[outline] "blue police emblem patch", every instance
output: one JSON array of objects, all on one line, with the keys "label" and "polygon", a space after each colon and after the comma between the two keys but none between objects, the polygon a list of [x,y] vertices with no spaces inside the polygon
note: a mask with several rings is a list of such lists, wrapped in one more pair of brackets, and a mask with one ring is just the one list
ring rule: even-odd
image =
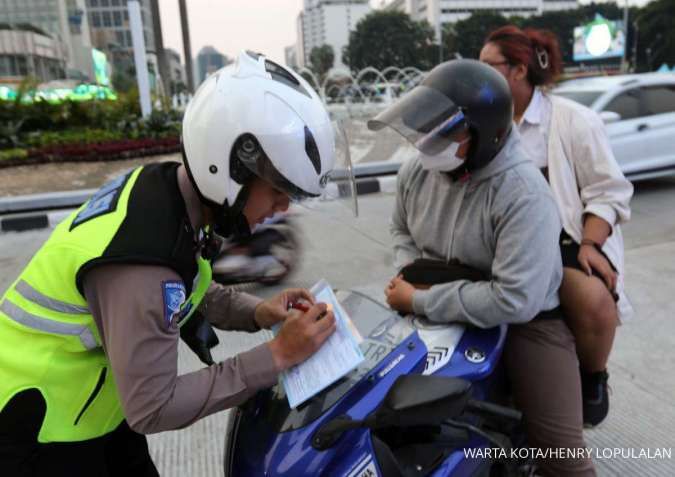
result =
[{"label": "blue police emblem patch", "polygon": [[78,213],[71,223],[70,230],[90,220],[105,214],[115,211],[120,197],[126,183],[133,171],[130,172],[111,181],[102,187],[89,199]]},{"label": "blue police emblem patch", "polygon": [[164,316],[167,327],[176,326],[179,316],[180,316],[181,306],[186,301],[186,289],[184,285],[181,281],[164,281],[162,284],[162,288],[164,303]]}]

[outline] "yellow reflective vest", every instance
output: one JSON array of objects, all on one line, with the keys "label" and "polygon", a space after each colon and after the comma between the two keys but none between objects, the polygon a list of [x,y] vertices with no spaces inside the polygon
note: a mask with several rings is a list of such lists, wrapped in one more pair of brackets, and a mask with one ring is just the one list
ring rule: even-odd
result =
[{"label": "yellow reflective vest", "polygon": [[138,263],[163,264],[177,270],[190,290],[196,277],[196,285],[183,308],[182,323],[186,321],[199,304],[211,280],[210,264],[199,256],[195,261],[194,244],[185,236],[193,233],[186,225],[187,216],[174,175],[179,164],[165,163],[139,168],[107,184],[79,209],[57,226],[52,234],[0,300],[0,410],[18,392],[35,387],[41,392],[46,402],[46,413],[38,437],[40,443],[81,441],[101,436],[115,429],[124,418],[112,370],[101,345],[101,339],[81,289],[82,272],[94,265],[106,263]]}]

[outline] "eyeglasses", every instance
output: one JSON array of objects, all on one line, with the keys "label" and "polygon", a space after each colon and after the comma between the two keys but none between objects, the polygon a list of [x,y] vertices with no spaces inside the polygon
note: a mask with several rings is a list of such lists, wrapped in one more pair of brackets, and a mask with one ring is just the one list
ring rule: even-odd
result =
[{"label": "eyeglasses", "polygon": [[496,62],[482,61],[486,64],[494,68],[496,68],[499,66],[503,65],[507,65],[511,66],[511,64],[506,60],[498,62]]}]

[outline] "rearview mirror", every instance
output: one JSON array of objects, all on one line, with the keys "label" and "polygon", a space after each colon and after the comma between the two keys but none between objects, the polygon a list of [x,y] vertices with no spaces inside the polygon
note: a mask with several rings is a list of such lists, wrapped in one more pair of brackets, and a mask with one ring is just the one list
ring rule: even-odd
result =
[{"label": "rearview mirror", "polygon": [[609,124],[617,122],[621,120],[621,116],[619,113],[612,111],[602,111],[599,115],[605,124]]}]

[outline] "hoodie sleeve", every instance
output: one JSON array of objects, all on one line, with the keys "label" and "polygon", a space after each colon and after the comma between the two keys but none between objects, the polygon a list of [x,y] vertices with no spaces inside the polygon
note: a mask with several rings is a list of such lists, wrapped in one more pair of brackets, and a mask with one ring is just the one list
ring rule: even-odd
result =
[{"label": "hoodie sleeve", "polygon": [[414,313],[423,314],[433,321],[442,322],[466,322],[481,328],[489,328],[505,323],[522,323],[530,321],[542,310],[554,308],[558,303],[557,292],[562,276],[561,258],[558,242],[561,228],[555,204],[550,194],[535,194],[531,193],[513,198],[497,196],[494,201],[493,223],[495,242],[495,251],[491,269],[491,281],[470,282],[465,280],[434,286],[427,290],[417,290],[413,297]]}]

